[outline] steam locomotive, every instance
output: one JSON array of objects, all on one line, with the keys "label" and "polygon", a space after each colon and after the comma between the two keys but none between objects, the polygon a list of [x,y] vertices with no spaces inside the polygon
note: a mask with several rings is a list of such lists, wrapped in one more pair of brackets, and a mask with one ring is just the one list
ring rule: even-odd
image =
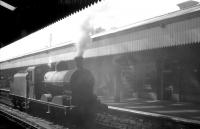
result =
[{"label": "steam locomotive", "polygon": [[[13,83],[10,88],[10,96],[13,104],[15,108],[26,111],[34,115],[38,115],[42,117],[46,117],[54,121],[60,122],[62,124],[71,123],[75,124],[79,124],[79,126],[83,126],[85,122],[82,122],[81,115],[87,115],[86,118],[90,116],[94,118],[97,111],[106,109],[106,105],[102,104],[95,95],[93,95],[94,99],[88,98],[93,101],[92,105],[88,105],[81,107],[72,104],[72,99],[73,93],[71,89],[70,79],[76,69],[67,70],[65,69],[50,71],[48,65],[43,65],[39,66],[35,66],[29,67],[24,71],[20,71],[14,75]],[[88,114],[83,113],[82,109],[86,107],[93,112],[91,112]],[[76,90],[81,90],[80,88]]]}]

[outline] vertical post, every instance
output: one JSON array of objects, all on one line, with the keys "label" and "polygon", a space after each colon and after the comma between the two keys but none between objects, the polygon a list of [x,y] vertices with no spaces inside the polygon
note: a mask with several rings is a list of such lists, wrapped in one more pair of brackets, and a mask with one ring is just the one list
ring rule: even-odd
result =
[{"label": "vertical post", "polygon": [[[49,57],[48,58],[48,64],[51,68],[52,66],[51,67],[52,59],[49,53],[49,51],[47,52]],[[52,33],[50,33],[49,42],[49,46],[47,47],[51,48],[52,44]]]},{"label": "vertical post", "polygon": [[115,88],[115,102],[120,102],[121,96],[121,73],[119,72],[121,72],[119,67],[117,67],[115,71],[115,78],[114,82]]},{"label": "vertical post", "polygon": [[161,64],[160,75],[161,73],[160,78],[161,90],[160,89],[161,95],[161,100],[165,99],[164,98],[164,76],[163,69],[164,63],[161,59]]},{"label": "vertical post", "polygon": [[29,92],[28,94],[29,90],[29,84],[30,78],[30,74],[31,73],[27,72],[26,81],[26,90],[25,103],[25,112],[28,108],[28,103],[27,105],[28,101],[28,96]]},{"label": "vertical post", "polygon": [[162,59],[158,59],[156,62],[157,66],[156,64],[157,68],[157,90],[158,98],[161,100],[165,99],[164,98],[164,78],[163,73],[164,61]]},{"label": "vertical post", "polygon": [[183,92],[184,91],[183,88],[184,90],[182,79],[183,81],[183,69],[184,69],[182,65],[178,66],[178,78],[177,76],[178,80],[178,87],[179,97],[179,101],[184,101]]},{"label": "vertical post", "polygon": [[113,66],[114,66],[113,70],[115,70],[113,72],[114,76],[113,74],[114,80],[113,78],[114,82],[114,101],[116,102],[120,102],[121,96],[120,97],[121,90],[120,92],[121,88],[121,67],[119,63],[120,63],[120,60],[118,60],[122,57],[120,56],[116,56],[113,60]]},{"label": "vertical post", "polygon": [[115,102],[120,102],[120,90],[118,82],[118,79],[117,74],[114,79],[114,86],[115,90],[114,97]]},{"label": "vertical post", "polygon": [[50,112],[50,106],[51,105],[47,104],[47,112],[45,113],[49,114]]},{"label": "vertical post", "polygon": [[52,33],[50,33],[49,42],[49,47],[53,46],[52,45]]}]

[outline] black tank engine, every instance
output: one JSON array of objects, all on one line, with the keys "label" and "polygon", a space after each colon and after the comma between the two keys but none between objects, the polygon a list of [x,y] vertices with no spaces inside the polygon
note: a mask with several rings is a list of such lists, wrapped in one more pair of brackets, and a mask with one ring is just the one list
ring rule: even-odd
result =
[{"label": "black tank engine", "polygon": [[[23,110],[33,113],[39,114],[44,116],[46,115],[51,116],[52,119],[64,122],[66,122],[67,119],[69,123],[77,124],[82,127],[91,128],[95,127],[91,124],[95,119],[95,114],[102,109],[106,109],[106,106],[100,103],[100,102],[97,98],[93,93],[91,86],[83,86],[86,84],[82,83],[82,87],[80,87],[80,84],[75,87],[71,80],[75,80],[79,83],[80,79],[76,80],[78,77],[82,76],[88,72],[82,71],[78,71],[78,73],[75,69],[69,70],[62,70],[49,71],[48,65],[43,65],[41,66],[35,66],[27,68],[25,71],[19,72],[14,75],[14,79],[10,89],[10,94],[14,107]],[[86,75],[84,79],[92,83],[95,83]],[[90,125],[87,124],[90,123]]]}]

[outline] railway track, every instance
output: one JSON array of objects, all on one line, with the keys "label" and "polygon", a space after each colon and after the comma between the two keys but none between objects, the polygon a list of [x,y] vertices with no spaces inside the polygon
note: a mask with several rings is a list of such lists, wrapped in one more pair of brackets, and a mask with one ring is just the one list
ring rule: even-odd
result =
[{"label": "railway track", "polygon": [[38,127],[32,124],[31,124],[24,120],[19,118],[19,117],[16,116],[11,114],[12,113],[5,112],[5,110],[1,110],[3,109],[1,107],[0,114],[1,118],[5,120],[3,121],[7,120],[8,122],[14,124],[12,125],[16,125],[20,128],[27,129],[25,128],[32,129],[38,129]]},{"label": "railway track", "polygon": [[20,110],[13,109],[13,108],[3,104],[0,104],[0,116],[1,116],[10,121],[23,128],[30,129],[68,129],[66,128],[58,125],[54,125],[54,124],[43,119],[31,116],[28,114],[24,112],[18,111]]}]

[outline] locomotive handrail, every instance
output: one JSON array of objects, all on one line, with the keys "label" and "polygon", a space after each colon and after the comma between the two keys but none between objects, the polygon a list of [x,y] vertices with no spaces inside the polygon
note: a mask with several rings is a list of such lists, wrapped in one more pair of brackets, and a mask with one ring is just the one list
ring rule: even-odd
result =
[{"label": "locomotive handrail", "polygon": [[53,83],[51,82],[55,83],[58,83],[69,84],[69,82],[59,81],[41,81],[44,83]]},{"label": "locomotive handrail", "polygon": [[55,107],[63,109],[71,109],[77,107],[73,105],[68,106],[62,105],[61,105],[50,102],[43,101],[30,98],[27,99],[29,100],[43,104],[47,104],[49,106]]},{"label": "locomotive handrail", "polygon": [[42,83],[46,85],[50,85],[48,84],[52,85],[56,85],[61,87],[66,86],[70,84],[69,82],[57,81],[43,81]]}]

